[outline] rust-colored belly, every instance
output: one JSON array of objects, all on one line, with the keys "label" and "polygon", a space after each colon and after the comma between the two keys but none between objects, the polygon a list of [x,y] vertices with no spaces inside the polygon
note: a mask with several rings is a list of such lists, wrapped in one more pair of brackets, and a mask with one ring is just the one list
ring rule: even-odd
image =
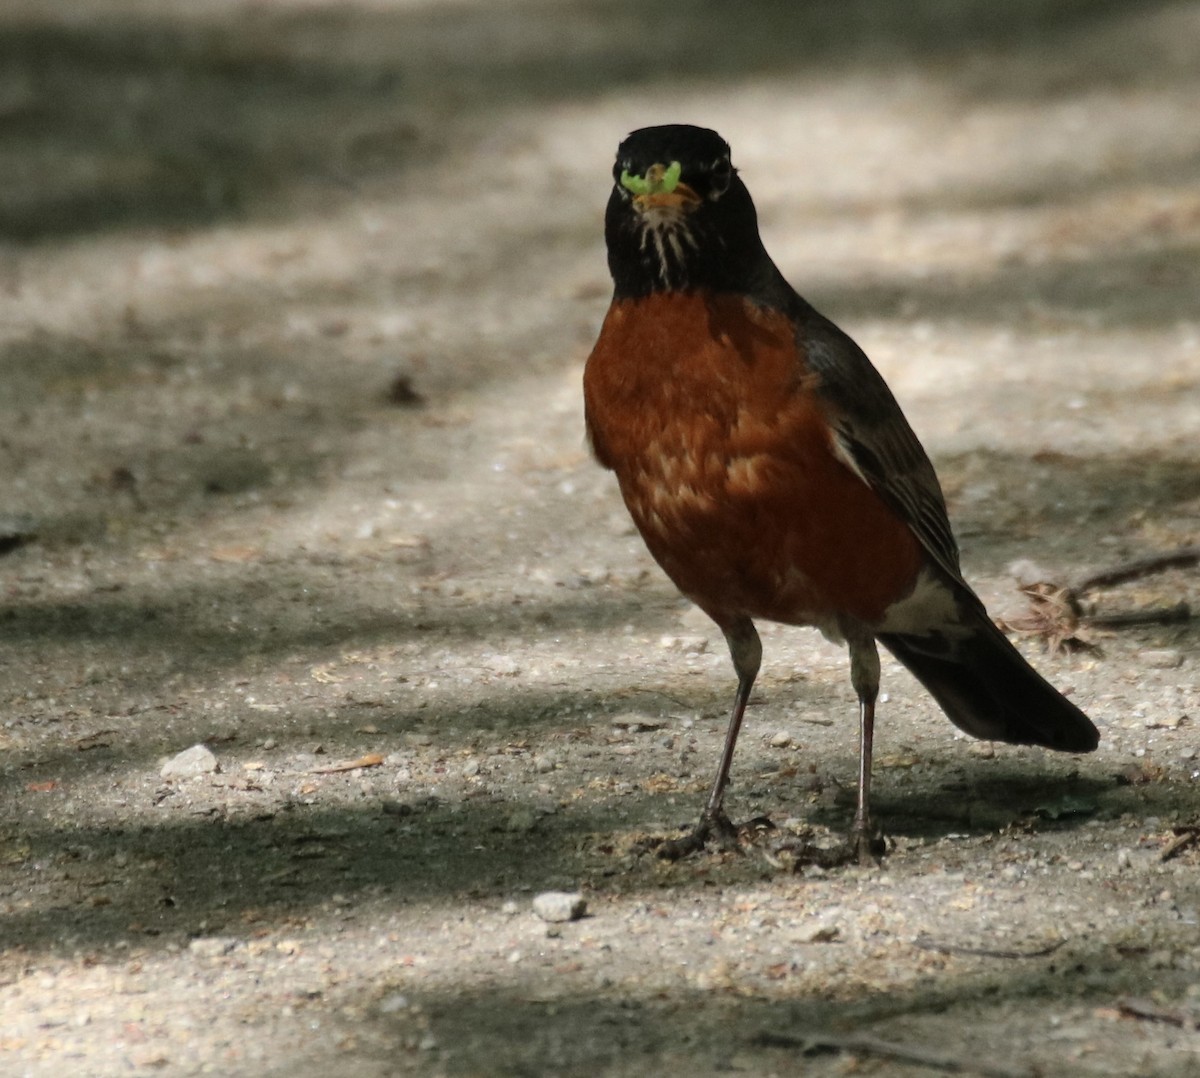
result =
[{"label": "rust-colored belly", "polygon": [[737,296],[684,293],[613,303],[583,378],[588,429],[598,459],[616,473],[626,505],[654,557],[682,592],[719,620],[744,615],[795,624],[827,624],[845,616],[870,624],[879,622],[888,606],[911,591],[922,559],[919,545],[908,526],[836,456],[815,377],[808,370],[789,318]]}]

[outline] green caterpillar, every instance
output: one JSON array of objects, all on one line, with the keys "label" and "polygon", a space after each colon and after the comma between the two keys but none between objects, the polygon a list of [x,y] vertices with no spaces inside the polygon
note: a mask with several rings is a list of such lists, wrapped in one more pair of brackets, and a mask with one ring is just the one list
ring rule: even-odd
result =
[{"label": "green caterpillar", "polygon": [[[661,174],[657,181],[631,174],[626,170],[622,170],[620,181],[621,185],[635,195],[643,195],[655,193],[672,193],[678,184],[682,170],[680,162],[674,160]],[[656,166],[647,171],[647,178],[655,171]]]}]

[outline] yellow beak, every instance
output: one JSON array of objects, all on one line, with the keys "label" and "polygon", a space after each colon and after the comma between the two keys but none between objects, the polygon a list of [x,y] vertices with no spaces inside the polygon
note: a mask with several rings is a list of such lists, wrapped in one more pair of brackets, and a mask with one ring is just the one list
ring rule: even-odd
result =
[{"label": "yellow beak", "polygon": [[634,204],[641,210],[652,208],[690,208],[701,203],[700,196],[686,184],[680,183],[671,191],[659,191],[636,195],[633,199]]}]

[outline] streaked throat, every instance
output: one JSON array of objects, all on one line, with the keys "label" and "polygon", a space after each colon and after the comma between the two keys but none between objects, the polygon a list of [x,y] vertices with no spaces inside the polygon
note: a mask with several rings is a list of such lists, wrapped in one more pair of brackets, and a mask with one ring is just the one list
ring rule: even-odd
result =
[{"label": "streaked throat", "polygon": [[691,226],[688,213],[680,208],[649,205],[640,211],[637,223],[639,234],[639,249],[643,265],[662,288],[672,290],[686,288],[690,282],[689,268],[699,252],[699,246]]}]

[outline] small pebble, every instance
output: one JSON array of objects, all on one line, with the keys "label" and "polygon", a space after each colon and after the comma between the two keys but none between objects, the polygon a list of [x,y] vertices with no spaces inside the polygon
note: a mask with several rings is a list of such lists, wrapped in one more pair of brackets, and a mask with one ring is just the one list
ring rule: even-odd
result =
[{"label": "small pebble", "polygon": [[476,759],[470,759],[462,766],[461,774],[465,777],[472,777],[478,775],[480,770],[480,762]]},{"label": "small pebble", "polygon": [[787,937],[790,942],[799,943],[820,943],[836,941],[840,936],[841,932],[839,927],[827,919],[815,919],[810,922],[802,924],[788,931]]},{"label": "small pebble", "polygon": [[537,757],[534,763],[535,772],[543,774],[548,773],[556,769],[557,764],[553,756],[545,755]]},{"label": "small pebble", "polygon": [[189,952],[198,957],[205,958],[214,958],[221,957],[233,951],[238,946],[238,939],[230,937],[201,937],[192,940],[188,946]]},{"label": "small pebble", "polygon": [[539,894],[531,901],[535,914],[543,920],[551,923],[573,921],[585,916],[587,905],[585,898],[579,892],[565,892],[552,891]]},{"label": "small pebble", "polygon": [[378,1005],[378,1011],[382,1014],[390,1014],[405,1010],[409,1008],[409,1002],[407,997],[401,993],[393,993],[380,1001]]},{"label": "small pebble", "polygon": [[791,735],[787,732],[782,730],[775,733],[770,739],[769,743],[772,747],[779,748],[787,747],[791,742]]},{"label": "small pebble", "polygon": [[681,652],[687,654],[702,654],[706,652],[708,647],[708,637],[696,635],[663,635],[659,641],[660,647],[668,650]]},{"label": "small pebble", "polygon": [[176,755],[162,766],[160,774],[163,779],[181,779],[219,772],[219,764],[214,754],[204,744],[198,744]]}]

